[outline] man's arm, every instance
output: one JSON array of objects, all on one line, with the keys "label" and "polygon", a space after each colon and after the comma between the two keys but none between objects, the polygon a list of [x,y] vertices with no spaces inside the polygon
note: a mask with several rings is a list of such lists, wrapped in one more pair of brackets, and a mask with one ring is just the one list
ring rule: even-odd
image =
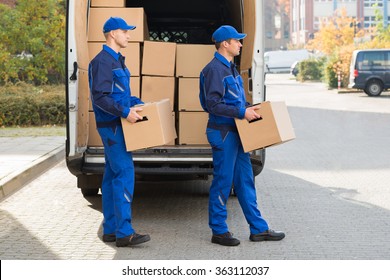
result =
[{"label": "man's arm", "polygon": [[219,71],[215,71],[211,70],[212,71],[208,71],[205,81],[206,101],[206,105],[209,112],[210,113],[221,116],[235,118],[243,119],[245,115],[245,108],[237,108],[237,107],[225,104],[223,100],[224,91],[223,78]]},{"label": "man's arm", "polygon": [[115,116],[126,118],[130,112],[130,108],[127,108],[117,103],[111,96],[113,79],[112,74],[111,67],[108,63],[100,62],[91,63],[89,67],[89,72],[91,92],[91,97],[93,100],[94,105],[98,107],[102,110]]}]

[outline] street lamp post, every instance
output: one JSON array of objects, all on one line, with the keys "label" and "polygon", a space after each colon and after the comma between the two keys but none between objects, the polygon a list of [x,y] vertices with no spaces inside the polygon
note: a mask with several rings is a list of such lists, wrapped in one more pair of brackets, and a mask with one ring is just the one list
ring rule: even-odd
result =
[{"label": "street lamp post", "polygon": [[350,25],[351,29],[353,26],[354,30],[354,38],[355,38],[358,31],[356,30],[361,28],[361,26],[360,22],[353,21],[355,22],[351,22]]}]

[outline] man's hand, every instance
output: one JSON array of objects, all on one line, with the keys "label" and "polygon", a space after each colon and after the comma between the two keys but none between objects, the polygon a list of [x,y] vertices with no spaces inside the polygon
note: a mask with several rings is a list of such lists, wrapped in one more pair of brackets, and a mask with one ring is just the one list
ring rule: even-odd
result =
[{"label": "man's hand", "polygon": [[142,120],[142,116],[141,116],[136,112],[139,112],[143,110],[141,107],[132,107],[134,108],[130,108],[130,111],[126,119],[128,122],[133,123],[134,123],[138,120]]},{"label": "man's hand", "polygon": [[256,111],[256,110],[260,109],[260,104],[254,106],[246,108],[245,115],[245,119],[249,121],[253,121],[253,120],[261,118],[261,114],[260,116]]}]

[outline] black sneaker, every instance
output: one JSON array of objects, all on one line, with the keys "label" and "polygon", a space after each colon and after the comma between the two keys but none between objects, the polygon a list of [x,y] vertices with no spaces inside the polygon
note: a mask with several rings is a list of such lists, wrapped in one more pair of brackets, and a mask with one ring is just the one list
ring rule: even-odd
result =
[{"label": "black sneaker", "polygon": [[133,233],[132,235],[122,238],[117,238],[116,241],[116,246],[119,247],[123,247],[137,245],[145,242],[150,241],[150,236],[146,234],[147,235],[136,234],[138,233]]},{"label": "black sneaker", "polygon": [[285,234],[283,232],[271,230],[272,229],[269,229],[261,233],[255,234],[251,234],[249,238],[250,240],[255,242],[262,241],[277,241],[282,240],[285,236]]},{"label": "black sneaker", "polygon": [[103,242],[114,242],[116,241],[116,237],[115,233],[111,234],[104,234],[102,240],[103,238]]},{"label": "black sneaker", "polygon": [[212,237],[211,242],[225,246],[236,246],[240,244],[240,241],[237,239],[233,237],[232,233],[228,232],[225,232],[227,233],[216,235],[212,235]]}]

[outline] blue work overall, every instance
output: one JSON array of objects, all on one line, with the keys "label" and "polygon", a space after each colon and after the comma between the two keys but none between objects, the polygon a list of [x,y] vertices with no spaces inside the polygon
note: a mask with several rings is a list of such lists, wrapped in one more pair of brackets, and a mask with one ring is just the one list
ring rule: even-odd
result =
[{"label": "blue work overall", "polygon": [[208,125],[206,130],[207,138],[212,148],[213,162],[214,167],[212,184],[211,184],[209,196],[209,225],[213,234],[222,234],[229,231],[226,221],[227,217],[227,210],[226,206],[231,190],[232,184],[234,184],[234,189],[243,212],[252,234],[256,234],[268,230],[268,225],[258,209],[256,192],[251,162],[249,153],[244,152],[235,124],[234,118],[244,119],[246,106],[250,104],[246,102],[242,79],[234,65],[220,54],[216,52],[213,60],[204,68],[200,74],[200,101],[204,110],[209,113]]},{"label": "blue work overall", "polygon": [[139,99],[131,96],[130,85],[130,72],[126,67],[124,61],[124,57],[104,44],[102,51],[91,61],[89,68],[89,80],[93,109],[95,114],[97,129],[104,145],[105,161],[105,167],[102,185],[102,204],[104,220],[103,223],[103,234],[111,234],[115,233],[117,238],[122,238],[130,235],[135,232],[131,223],[132,219],[131,206],[134,190],[134,167],[131,151],[127,153],[120,118],[126,118],[130,111],[130,107],[143,102]]}]

